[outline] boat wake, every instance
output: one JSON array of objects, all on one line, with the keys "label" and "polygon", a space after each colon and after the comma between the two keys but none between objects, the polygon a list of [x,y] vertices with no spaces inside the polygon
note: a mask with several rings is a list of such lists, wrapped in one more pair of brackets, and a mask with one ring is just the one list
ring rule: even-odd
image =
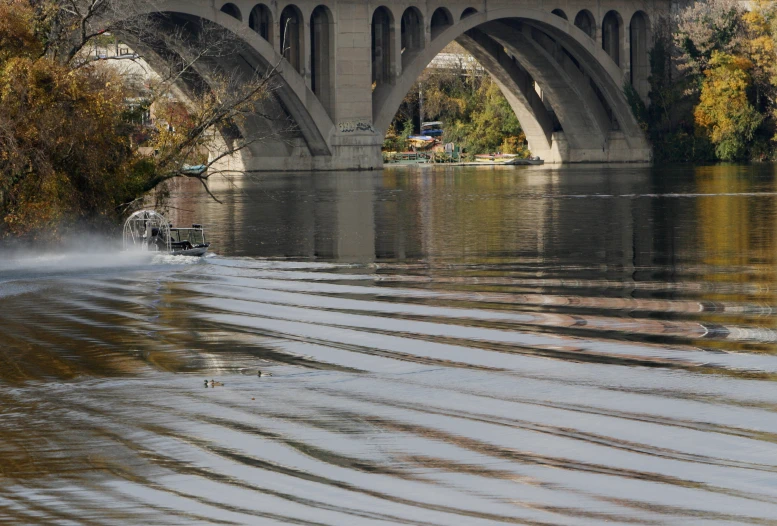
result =
[{"label": "boat wake", "polygon": [[765,302],[743,284],[686,280],[682,289],[657,281],[580,280],[581,268],[558,269],[551,277],[541,269],[511,265],[421,264],[352,265],[157,255],[142,261],[115,254],[103,260],[86,257],[43,258],[0,285],[2,298],[0,365],[0,523],[241,524],[367,525],[544,524],[771,523],[777,515],[777,445],[777,365]]}]

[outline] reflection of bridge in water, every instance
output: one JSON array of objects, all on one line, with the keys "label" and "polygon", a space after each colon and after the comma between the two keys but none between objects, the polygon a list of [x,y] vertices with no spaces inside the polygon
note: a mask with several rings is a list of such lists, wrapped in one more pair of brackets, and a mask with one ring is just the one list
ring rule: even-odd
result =
[{"label": "reflection of bridge in water", "polygon": [[[599,199],[596,194],[605,188],[614,195],[640,194],[649,183],[650,168],[638,166],[574,166],[560,171],[530,166],[517,173],[505,168],[464,167],[454,170],[439,167],[424,171],[395,169],[378,172],[353,172],[334,174],[264,174],[258,177],[212,178],[211,189],[224,204],[219,204],[200,191],[197,180],[175,181],[170,219],[176,226],[205,221],[213,253],[245,256],[364,263],[383,261],[478,262],[489,256],[496,261],[535,261],[540,253],[562,267],[572,258],[603,262],[613,268],[650,265],[654,233],[647,218],[651,215],[650,200]],[[620,224],[621,236],[603,235],[612,224]],[[561,196],[591,196],[572,200]],[[570,246],[577,246],[575,254],[570,254]]]},{"label": "reflection of bridge in water", "polygon": [[[651,151],[623,93],[624,83],[630,83],[641,97],[647,97],[649,68],[648,51],[652,40],[651,25],[669,13],[670,1],[638,2],[599,1],[581,4],[560,0],[556,3],[507,0],[409,3],[386,0],[381,6],[357,1],[324,0],[258,4],[253,0],[219,2],[162,0],[153,8],[166,13],[166,24],[181,27],[196,19],[212,22],[240,35],[243,48],[232,58],[208,65],[213,68],[268,68],[280,61],[281,87],[277,93],[278,110],[293,118],[299,129],[298,137],[259,144],[243,155],[248,170],[377,168],[382,164],[380,152],[383,136],[403,99],[421,73],[440,51],[454,40],[471,53],[498,83],[522,124],[533,152],[549,162],[584,162],[649,161]],[[259,130],[274,125],[258,116],[245,125]]]}]

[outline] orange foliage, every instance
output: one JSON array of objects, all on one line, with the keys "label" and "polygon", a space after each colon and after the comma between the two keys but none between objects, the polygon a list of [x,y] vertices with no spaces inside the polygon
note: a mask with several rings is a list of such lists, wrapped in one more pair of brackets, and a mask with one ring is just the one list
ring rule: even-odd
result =
[{"label": "orange foliage", "polygon": [[0,235],[24,235],[36,230],[52,232],[55,224],[64,217],[79,217],[115,206],[114,197],[124,197],[121,187],[127,182],[120,178],[105,177],[106,173],[116,174],[116,170],[130,155],[126,139],[119,133],[122,121],[124,94],[113,70],[96,64],[74,70],[40,55],[42,46],[34,41],[34,35],[27,24],[32,16],[22,1],[4,0],[0,2],[0,42],[8,43],[0,57],[0,160]]}]

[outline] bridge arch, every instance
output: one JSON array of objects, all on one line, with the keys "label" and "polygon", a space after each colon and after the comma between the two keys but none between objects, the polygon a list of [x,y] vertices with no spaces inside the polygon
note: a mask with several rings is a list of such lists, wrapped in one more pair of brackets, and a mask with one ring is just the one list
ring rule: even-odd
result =
[{"label": "bridge arch", "polygon": [[460,17],[460,21],[472,15],[478,14],[478,10],[474,8],[470,7],[466,8],[466,10],[465,8]]},{"label": "bridge arch", "polygon": [[242,22],[242,14],[239,8],[235,4],[231,3],[226,3],[221,7],[220,11]]},{"label": "bridge arch", "polygon": [[447,8],[443,7],[438,7],[433,13],[430,22],[430,31],[432,40],[436,39],[439,35],[454,24],[453,16]]},{"label": "bridge arch", "polygon": [[333,16],[329,8],[323,5],[319,5],[312,11],[310,23],[310,56],[311,88],[313,92],[319,99],[329,115],[333,115],[334,97],[334,58],[335,54],[334,41],[334,23]]},{"label": "bridge arch", "polygon": [[[424,50],[404,66],[394,82],[380,84],[373,92],[373,121],[379,133],[385,133],[403,99],[431,60],[449,43],[455,40],[476,57],[502,89],[525,130],[531,149],[550,161],[601,161],[649,157],[649,147],[622,91],[624,72],[611,55],[593,39],[586,26],[581,28],[550,12],[527,7],[509,7],[473,14],[439,31]],[[547,110],[548,106],[555,112],[563,130],[556,130]],[[622,31],[620,24],[614,31]],[[541,97],[536,87],[541,88]]]},{"label": "bridge arch", "polygon": [[592,39],[596,40],[596,22],[592,13],[588,9],[583,9],[577,13],[574,21],[574,25],[579,28]]},{"label": "bridge arch", "polygon": [[262,37],[265,41],[272,43],[273,41],[273,21],[274,19],[272,11],[267,5],[261,3],[254,6],[251,11],[249,17],[249,27]]},{"label": "bridge arch", "polygon": [[610,10],[605,15],[602,22],[602,47],[618,66],[622,66],[622,59],[624,58],[623,45],[623,20],[620,14],[614,10]]},{"label": "bridge arch", "polygon": [[375,85],[391,82],[394,75],[396,59],[394,47],[395,35],[395,27],[394,16],[391,10],[384,6],[379,6],[374,11],[372,15],[371,31],[372,69],[372,80]]},{"label": "bridge arch", "polygon": [[423,15],[419,9],[413,5],[404,10],[401,20],[401,43],[402,63],[403,69],[417,54],[417,53],[425,47],[425,39]]},{"label": "bridge arch", "polygon": [[303,66],[304,34],[304,23],[301,10],[295,5],[289,4],[281,11],[280,20],[280,48],[284,57],[291,66],[299,73],[304,74]]},{"label": "bridge arch", "polygon": [[630,66],[631,84],[639,95],[646,101],[650,89],[649,80],[650,70],[649,49],[652,38],[650,20],[648,15],[643,11],[638,11],[633,14],[629,27],[630,45]]},{"label": "bridge arch", "polygon": [[[380,167],[381,140],[402,100],[429,62],[451,41],[457,41],[478,58],[499,85],[518,116],[533,150],[550,162],[648,160],[650,151],[622,92],[623,83],[630,80],[641,96],[647,95],[646,51],[651,41],[651,19],[669,11],[668,7],[643,1],[617,13],[617,25],[608,29],[607,43],[617,45],[617,63],[604,46],[602,33],[607,10],[587,4],[562,2],[541,6],[529,0],[497,0],[455,3],[378,0],[374,3],[358,2],[283,0],[161,0],[152,3],[138,2],[137,9],[167,17],[172,30],[200,20],[215,24],[236,35],[241,42],[237,58],[203,65],[202,78],[207,79],[208,69],[241,68],[246,72],[278,66],[280,86],[274,92],[276,108],[299,127],[299,133],[264,150],[249,152],[262,160],[251,165],[266,170],[287,169]],[[259,129],[266,126],[259,111],[246,125]],[[239,14],[221,11],[227,3],[239,7]],[[328,48],[328,60],[315,52]],[[550,11],[555,8],[561,8],[566,18]],[[288,24],[292,30],[281,47]]]},{"label": "bridge arch", "polygon": [[568,16],[566,14],[562,9],[557,8],[551,11],[551,13],[565,20],[568,20]]},{"label": "bridge arch", "polygon": [[[202,61],[196,69],[200,82],[207,84],[209,76],[218,71],[234,71],[248,76],[256,72],[263,73],[277,67],[277,88],[273,92],[273,101],[259,113],[274,115],[279,121],[269,120],[258,114],[247,120],[241,132],[245,135],[266,135],[268,129],[286,128],[290,119],[297,125],[294,134],[256,144],[241,152],[244,164],[271,169],[286,169],[291,158],[298,162],[289,166],[299,166],[299,158],[311,158],[310,166],[314,166],[318,163],[326,166],[332,155],[332,140],[336,133],[335,127],[324,105],[307,85],[304,76],[258,32],[226,12],[181,2],[175,5],[175,10],[156,11],[149,7],[147,14],[171,30],[196,28],[201,24],[208,24],[228,32],[235,36],[235,41],[239,48],[232,56]],[[165,66],[159,62],[160,52],[177,53],[175,49],[157,50],[146,47],[128,37],[129,44],[140,48],[153,70]],[[193,93],[193,86],[183,84],[184,93]],[[255,159],[266,159],[262,161],[247,162]]]}]

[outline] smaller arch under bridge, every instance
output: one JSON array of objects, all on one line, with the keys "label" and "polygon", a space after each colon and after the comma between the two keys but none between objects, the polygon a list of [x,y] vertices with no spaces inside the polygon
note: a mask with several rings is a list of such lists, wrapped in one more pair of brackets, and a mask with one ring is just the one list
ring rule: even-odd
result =
[{"label": "smaller arch under bridge", "polygon": [[[624,87],[630,83],[641,98],[647,98],[649,66],[648,51],[652,44],[651,24],[669,14],[670,0],[571,2],[567,0],[544,1],[520,0],[419,1],[303,0],[258,2],[254,0],[160,0],[153,5],[171,26],[183,26],[197,18],[240,35],[241,48],[232,61],[223,59],[207,68],[240,67],[261,70],[280,64],[281,85],[276,93],[276,113],[296,122],[296,135],[255,145],[243,154],[244,167],[249,170],[380,169],[382,141],[402,101],[431,60],[449,43],[456,41],[477,58],[501,88],[524,129],[532,152],[550,163],[581,162],[642,162],[651,160],[651,149],[625,98]],[[245,124],[260,129],[277,125],[259,116]]]}]

